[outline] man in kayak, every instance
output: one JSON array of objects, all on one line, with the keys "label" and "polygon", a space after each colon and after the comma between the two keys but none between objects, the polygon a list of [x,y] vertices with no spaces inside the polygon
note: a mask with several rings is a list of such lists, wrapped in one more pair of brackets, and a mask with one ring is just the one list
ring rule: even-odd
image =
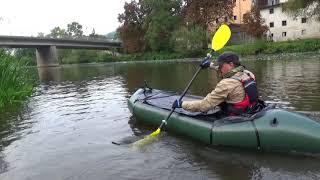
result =
[{"label": "man in kayak", "polygon": [[212,63],[208,60],[204,60],[200,65],[203,69],[208,68],[212,68],[216,69],[223,79],[218,83],[213,91],[207,95],[204,99],[200,100],[192,101],[183,101],[175,100],[171,108],[182,108],[188,111],[197,112],[206,112],[218,106],[220,107],[222,111],[228,115],[240,115],[244,113],[250,113],[256,112],[258,101],[258,93],[254,74],[247,70],[242,66],[237,55],[233,53],[229,52],[221,54],[215,63]]}]

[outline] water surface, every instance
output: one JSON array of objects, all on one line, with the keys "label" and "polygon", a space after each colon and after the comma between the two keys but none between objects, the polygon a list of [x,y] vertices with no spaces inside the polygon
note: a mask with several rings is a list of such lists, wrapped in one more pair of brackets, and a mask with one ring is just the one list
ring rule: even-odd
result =
[{"label": "water surface", "polygon": [[[21,180],[25,179],[40,180],[104,179],[320,179],[320,159],[314,157],[264,153],[248,151],[239,149],[220,149],[209,147],[205,145],[177,135],[166,133],[156,142],[140,150],[134,150],[126,146],[115,146],[110,142],[129,136],[142,136],[151,132],[155,128],[145,127],[137,124],[127,108],[127,100],[134,91],[146,80],[154,88],[181,92],[196,70],[198,62],[173,62],[143,63],[123,63],[88,65],[70,65],[56,68],[38,69],[39,83],[34,94],[29,100],[19,107],[9,107],[0,115],[0,179],[11,180]],[[307,56],[302,59],[243,61],[247,68],[256,74],[260,95],[265,101],[277,103],[279,107],[306,114],[316,120],[320,120],[320,57]],[[202,71],[191,88],[190,93],[203,96],[210,92],[217,82],[213,71]]]}]

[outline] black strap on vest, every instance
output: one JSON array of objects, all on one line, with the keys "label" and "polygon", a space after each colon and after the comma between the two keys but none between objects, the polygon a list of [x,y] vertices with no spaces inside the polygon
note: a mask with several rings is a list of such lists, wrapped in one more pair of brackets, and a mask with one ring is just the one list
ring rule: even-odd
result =
[{"label": "black strap on vest", "polygon": [[[243,86],[245,92],[245,96],[248,95],[250,105],[251,104],[257,104],[258,100],[258,95],[257,86],[255,80],[251,77],[249,73],[245,73],[250,77],[248,80],[244,81],[239,77],[237,76],[233,76],[229,78],[234,79],[241,82]],[[257,109],[253,107],[249,107],[243,112],[242,110],[234,108],[233,104],[224,102],[219,105],[222,111],[226,112],[228,114],[232,113],[230,114],[240,115],[244,113],[252,114],[250,113],[255,112],[257,112],[256,111],[252,109]]]}]

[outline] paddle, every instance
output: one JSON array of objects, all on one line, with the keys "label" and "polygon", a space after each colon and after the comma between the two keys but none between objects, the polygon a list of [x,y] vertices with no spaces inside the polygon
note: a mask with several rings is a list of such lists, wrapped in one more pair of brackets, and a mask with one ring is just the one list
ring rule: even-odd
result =
[{"label": "paddle", "polygon": [[[213,37],[211,46],[211,51],[207,56],[205,59],[209,60],[212,56],[211,54],[214,52],[219,50],[223,48],[230,38],[231,36],[231,32],[230,28],[226,25],[221,25]],[[167,122],[175,110],[175,108],[172,108],[165,120],[163,120],[158,129],[149,135],[145,137],[145,138],[138,141],[133,144],[135,146],[141,146],[150,142],[156,137],[158,136],[163,128],[167,123]],[[199,65],[199,67],[194,75],[183,92],[179,99],[180,102],[189,89],[192,83],[199,73],[202,68]]]}]

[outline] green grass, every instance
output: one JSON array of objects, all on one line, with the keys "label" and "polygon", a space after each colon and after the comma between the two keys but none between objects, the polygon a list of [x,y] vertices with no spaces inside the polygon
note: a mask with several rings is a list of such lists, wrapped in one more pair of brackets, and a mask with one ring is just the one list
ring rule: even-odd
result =
[{"label": "green grass", "polygon": [[129,54],[116,57],[121,61],[142,61],[159,60],[163,60],[178,59],[194,57],[200,57],[205,55],[207,53],[203,52],[204,53],[200,55],[200,53],[196,54],[183,54],[179,53],[161,52],[147,52],[145,53]]},{"label": "green grass", "polygon": [[[112,56],[111,52],[98,50],[81,50],[59,49],[58,54],[59,55],[58,59],[60,64],[70,64],[89,63],[110,62],[133,61],[163,60],[178,59],[188,58],[205,57],[207,50],[200,50],[196,52],[189,52],[187,51],[178,53],[176,52],[149,52],[130,54],[123,54],[116,56]],[[232,51],[240,55],[244,56],[248,55],[267,54],[294,53],[305,52],[320,51],[320,39],[306,39],[304,40],[300,40],[281,42],[272,42],[258,41],[251,44],[247,44],[227,46],[217,52],[220,53],[227,51]],[[29,65],[37,65],[34,57],[30,55],[32,53],[27,53],[27,56],[21,56],[16,58],[24,62],[28,62]]]},{"label": "green grass", "polygon": [[0,77],[1,75],[0,82],[0,109],[8,104],[11,104],[25,100],[26,98],[32,94],[33,90],[33,86],[34,84],[32,80],[30,80],[30,74],[26,68],[25,64],[21,61],[19,61],[10,55],[7,54],[4,50],[0,50]]},{"label": "green grass", "polygon": [[218,52],[220,53],[228,51],[231,51],[237,53],[241,55],[247,55],[268,54],[274,54],[285,53],[306,52],[316,51],[320,50],[320,39],[306,39],[304,40],[287,41],[283,42],[272,42],[258,41],[254,43],[250,44],[227,46],[220,51]]},{"label": "green grass", "polygon": [[60,63],[65,64],[87,63],[102,62],[110,62],[133,61],[139,61],[158,60],[162,60],[179,59],[193,57],[201,57],[206,55],[205,51],[200,51],[197,53],[186,53],[182,54],[182,53],[159,52],[150,52],[131,54],[124,54],[116,56],[114,56],[109,52],[105,51],[93,50],[61,50],[60,52],[59,50],[59,55]]}]

